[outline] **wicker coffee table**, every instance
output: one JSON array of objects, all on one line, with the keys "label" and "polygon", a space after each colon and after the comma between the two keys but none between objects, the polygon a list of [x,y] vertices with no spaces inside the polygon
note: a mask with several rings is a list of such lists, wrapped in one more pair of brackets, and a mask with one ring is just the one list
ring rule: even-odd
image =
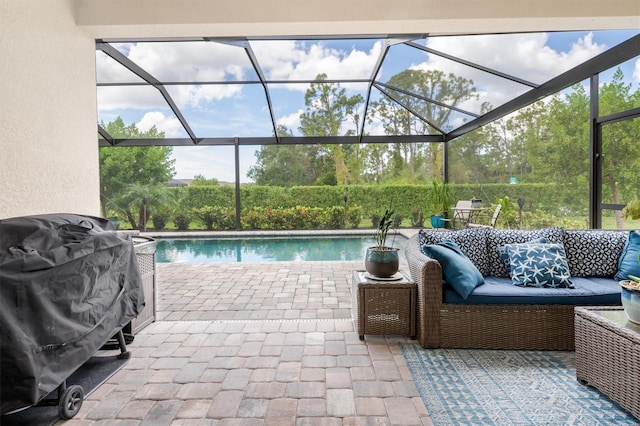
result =
[{"label": "wicker coffee table", "polygon": [[640,326],[629,321],[621,307],[575,307],[575,348],[576,372],[577,378],[581,383],[593,386],[631,413],[640,420]]},{"label": "wicker coffee table", "polygon": [[416,314],[417,292],[416,283],[410,279],[406,273],[400,271],[401,279],[394,281],[380,281],[369,278],[365,271],[353,271],[352,278],[352,305],[354,317],[360,339],[364,340],[364,334],[390,334],[407,335],[414,339],[416,335]]}]

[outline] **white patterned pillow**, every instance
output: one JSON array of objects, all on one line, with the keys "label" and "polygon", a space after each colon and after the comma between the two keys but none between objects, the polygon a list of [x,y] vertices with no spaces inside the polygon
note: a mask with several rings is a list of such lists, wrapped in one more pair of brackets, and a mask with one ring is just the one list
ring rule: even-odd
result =
[{"label": "white patterned pillow", "polygon": [[487,228],[469,228],[460,230],[439,230],[423,229],[419,231],[418,240],[422,252],[426,254],[424,247],[428,245],[436,244],[448,239],[452,240],[477,268],[483,276],[488,276],[489,266],[486,250],[486,240]]},{"label": "white patterned pillow", "polygon": [[487,246],[486,250],[489,267],[488,275],[498,277],[511,277],[507,271],[503,261],[499,256],[498,248],[507,244],[525,243],[529,241],[541,238],[545,238],[550,243],[563,244],[563,232],[562,228],[547,228],[536,230],[517,230],[495,229],[490,228],[487,232],[486,237]]},{"label": "white patterned pillow", "polygon": [[567,260],[572,276],[579,277],[613,277],[616,273],[618,269],[618,260],[621,255],[628,237],[628,231],[592,230],[565,230],[564,235],[564,244],[567,256]]}]

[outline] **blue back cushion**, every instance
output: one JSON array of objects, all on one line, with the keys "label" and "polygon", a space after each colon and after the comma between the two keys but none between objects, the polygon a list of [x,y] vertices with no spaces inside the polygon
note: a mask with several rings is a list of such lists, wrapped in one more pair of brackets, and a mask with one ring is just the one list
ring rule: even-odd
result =
[{"label": "blue back cushion", "polygon": [[640,278],[640,260],[638,257],[640,254],[640,231],[636,230],[629,233],[628,239],[618,263],[618,271],[614,278],[617,280],[629,280],[628,275],[633,275]]},{"label": "blue back cushion", "polygon": [[454,288],[463,299],[467,298],[474,288],[484,283],[484,279],[482,275],[476,267],[462,252],[452,240],[444,240],[435,244],[423,246],[423,252],[428,256],[438,261],[442,267],[444,280]]}]

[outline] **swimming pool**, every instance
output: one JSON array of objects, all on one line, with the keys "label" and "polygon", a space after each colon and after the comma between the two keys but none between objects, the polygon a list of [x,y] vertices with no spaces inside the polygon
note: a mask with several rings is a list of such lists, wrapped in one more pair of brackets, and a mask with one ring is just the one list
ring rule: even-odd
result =
[{"label": "swimming pool", "polygon": [[[157,238],[156,261],[160,263],[185,262],[251,262],[274,261],[322,261],[363,260],[367,248],[375,244],[373,236],[330,236],[306,237],[286,236],[288,237],[220,238]],[[407,238],[396,236],[393,246],[403,249]]]}]

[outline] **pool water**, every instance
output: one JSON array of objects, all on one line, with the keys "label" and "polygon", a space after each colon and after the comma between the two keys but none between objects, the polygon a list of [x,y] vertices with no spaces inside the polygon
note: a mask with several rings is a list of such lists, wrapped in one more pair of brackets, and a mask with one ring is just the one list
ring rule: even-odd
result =
[{"label": "pool water", "polygon": [[[369,236],[336,236],[314,237],[288,237],[234,238],[194,238],[190,239],[176,238],[157,238],[156,259],[157,263],[186,262],[248,262],[271,261],[329,261],[364,260],[366,248],[375,244],[374,238]],[[392,246],[402,249],[406,241],[404,237],[396,236]],[[389,237],[388,244],[393,239]]]}]

